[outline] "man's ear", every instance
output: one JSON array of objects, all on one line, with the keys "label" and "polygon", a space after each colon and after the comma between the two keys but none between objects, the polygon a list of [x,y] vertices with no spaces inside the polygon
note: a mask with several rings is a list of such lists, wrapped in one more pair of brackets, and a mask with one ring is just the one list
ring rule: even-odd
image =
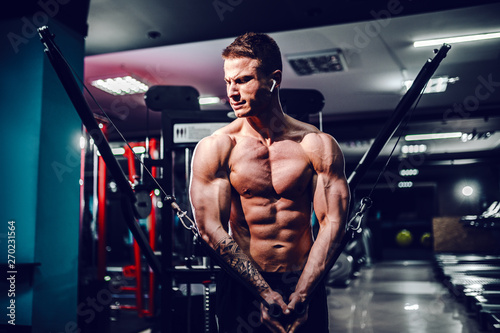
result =
[{"label": "man's ear", "polygon": [[272,85],[270,89],[271,94],[272,93],[276,85],[276,80],[274,79],[272,79]]},{"label": "man's ear", "polygon": [[275,70],[271,75],[271,87],[270,92],[272,92],[275,88],[281,86],[282,74],[281,70]]}]

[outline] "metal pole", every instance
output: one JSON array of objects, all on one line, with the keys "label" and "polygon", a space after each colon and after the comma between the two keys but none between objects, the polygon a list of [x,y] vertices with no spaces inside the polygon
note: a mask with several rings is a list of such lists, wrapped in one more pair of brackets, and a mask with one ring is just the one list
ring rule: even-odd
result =
[{"label": "metal pole", "polygon": [[433,59],[428,59],[417,76],[413,84],[398,104],[396,108],[382,130],[377,137],[369,149],[362,158],[357,166],[348,179],[348,182],[352,193],[360,181],[386,144],[400,125],[403,118],[414,103],[424,87],[432,76],[442,60],[444,59],[451,46],[444,43],[440,50],[438,51]]},{"label": "metal pole", "polygon": [[129,202],[131,217],[125,219],[129,228],[144,254],[148,263],[157,276],[161,276],[160,264],[147,242],[147,239],[135,218],[134,205],[136,201],[135,193],[114,156],[107,140],[98,125],[72,73],[71,69],[56,46],[53,40],[54,36],[50,32],[47,26],[38,29],[41,40],[45,47],[45,52],[76,110],[88,132],[92,137],[109,171],[112,175],[120,191]]}]

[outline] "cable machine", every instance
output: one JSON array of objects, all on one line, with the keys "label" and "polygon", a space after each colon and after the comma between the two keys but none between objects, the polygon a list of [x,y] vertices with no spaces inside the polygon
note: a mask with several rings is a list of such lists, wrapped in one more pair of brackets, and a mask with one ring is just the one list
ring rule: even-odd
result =
[{"label": "cable machine", "polygon": [[[174,211],[180,220],[187,214],[177,203],[174,196],[166,192],[175,189],[173,179],[175,152],[177,148],[185,148],[186,160],[189,154],[188,150],[196,143],[185,141],[193,135],[199,140],[200,131],[209,123],[227,123],[231,121],[226,110],[223,114],[209,111],[199,111],[199,106],[193,109],[198,97],[191,89],[183,88],[184,92],[188,91],[187,95],[178,91],[169,95],[179,97],[169,100],[169,107],[171,111],[162,113],[163,143],[161,162],[162,176],[158,180],[151,175],[152,179],[162,192],[163,202],[168,203],[161,208],[162,223],[161,234],[161,264],[136,220],[140,217],[140,201],[137,193],[128,181],[113,154],[108,143],[85,100],[71,70],[53,41],[54,37],[46,26],[38,30],[47,55],[76,109],[85,127],[93,139],[108,169],[114,178],[122,199],[124,219],[145,259],[161,285],[161,331],[168,333],[173,332],[174,314],[174,298],[173,281],[207,281],[213,279],[214,266],[196,268],[188,263],[182,267],[176,267],[173,259]],[[428,60],[380,134],[360,162],[358,166],[348,180],[352,192],[369,167],[399,126],[404,115],[412,105],[450,48],[450,45],[443,45],[434,58]],[[336,258],[352,236],[359,228],[360,220],[370,201],[362,199],[360,208],[354,215],[348,224],[348,235],[345,236]],[[160,110],[156,105],[161,105],[163,93],[152,93],[147,98],[148,108]],[[198,125],[201,120],[206,122]]]},{"label": "cable machine", "polygon": [[[162,168],[163,175],[160,179],[161,186],[173,193],[178,203],[184,210],[189,211],[190,207],[188,195],[191,157],[193,149],[199,140],[232,121],[228,111],[200,111],[198,100],[198,93],[193,87],[165,86],[152,86],[145,95],[145,101],[148,108],[154,111],[161,112],[162,132]],[[168,206],[162,206],[161,211],[162,220],[161,237],[161,255],[163,279],[163,286],[173,286],[173,284],[186,284],[187,307],[191,305],[191,284],[203,284],[204,312],[204,326],[205,332],[211,332],[214,328],[214,323],[210,320],[213,310],[209,308],[210,286],[214,280],[217,269],[209,260],[196,261],[195,256],[196,250],[191,233],[186,233],[186,229],[181,225],[180,236],[176,226],[180,226],[179,221]],[[172,288],[163,287],[161,294],[161,305],[163,312],[160,319],[162,332],[170,332],[174,321],[174,310],[172,304],[176,296],[172,293]],[[176,240],[184,243],[186,251],[183,258],[174,258],[173,255],[176,251]],[[191,324],[190,307],[186,319],[188,332]]]}]

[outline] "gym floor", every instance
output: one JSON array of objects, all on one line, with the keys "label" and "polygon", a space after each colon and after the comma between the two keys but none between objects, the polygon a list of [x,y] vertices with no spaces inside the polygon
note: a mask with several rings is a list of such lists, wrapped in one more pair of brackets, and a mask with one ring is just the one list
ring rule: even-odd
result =
[{"label": "gym floor", "polygon": [[330,333],[340,332],[345,333],[367,332],[374,333],[400,333],[404,332],[447,333],[468,333],[479,332],[478,324],[465,310],[464,306],[453,297],[443,284],[435,279],[432,264],[425,261],[394,261],[392,262],[382,262],[361,270],[359,277],[353,280],[347,288],[330,288],[329,298],[330,320]]},{"label": "gym floor", "polygon": [[[330,316],[330,333],[355,333],[359,332],[380,333],[471,333],[480,332],[478,325],[472,316],[466,312],[464,305],[456,300],[441,282],[436,280],[431,261],[412,261],[389,261],[377,263],[368,268],[364,267],[347,287],[328,287]],[[149,324],[144,319],[140,320],[132,313],[125,312],[118,316],[118,320],[111,322],[109,333],[155,332],[148,328]]]}]

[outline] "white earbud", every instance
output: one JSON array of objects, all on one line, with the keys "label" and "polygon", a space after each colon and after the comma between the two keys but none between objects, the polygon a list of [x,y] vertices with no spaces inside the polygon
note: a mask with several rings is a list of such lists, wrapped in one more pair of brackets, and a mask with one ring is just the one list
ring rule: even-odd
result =
[{"label": "white earbud", "polygon": [[270,89],[271,94],[272,93],[275,87],[276,83],[276,82],[273,78],[272,82],[273,81],[272,87]]}]

